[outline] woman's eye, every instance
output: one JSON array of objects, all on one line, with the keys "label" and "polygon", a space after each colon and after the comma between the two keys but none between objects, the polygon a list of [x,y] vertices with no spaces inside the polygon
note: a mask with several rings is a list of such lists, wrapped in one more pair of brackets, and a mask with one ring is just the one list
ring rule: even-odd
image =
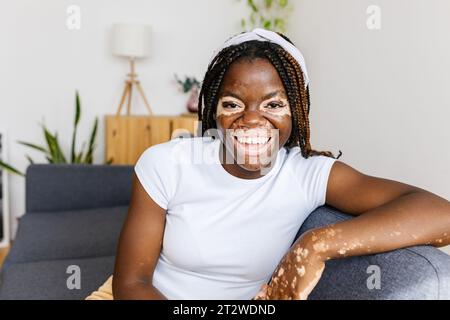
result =
[{"label": "woman's eye", "polygon": [[269,109],[277,109],[282,108],[286,105],[280,103],[276,103],[274,102],[267,105],[268,110]]},{"label": "woman's eye", "polygon": [[231,109],[235,109],[239,108],[239,105],[238,105],[234,103],[224,103],[223,106],[224,108]]}]

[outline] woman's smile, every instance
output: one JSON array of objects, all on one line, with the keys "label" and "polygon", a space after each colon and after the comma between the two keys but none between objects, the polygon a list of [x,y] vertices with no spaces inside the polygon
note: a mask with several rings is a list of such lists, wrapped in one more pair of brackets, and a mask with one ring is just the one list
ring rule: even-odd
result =
[{"label": "woman's smile", "polygon": [[269,158],[277,145],[276,146],[277,129],[263,128],[255,128],[246,130],[242,129],[226,129],[226,136],[229,137],[227,141],[237,157],[236,161],[243,160],[240,164],[244,164],[246,159],[249,157],[256,157],[256,160],[262,160],[265,158]]}]

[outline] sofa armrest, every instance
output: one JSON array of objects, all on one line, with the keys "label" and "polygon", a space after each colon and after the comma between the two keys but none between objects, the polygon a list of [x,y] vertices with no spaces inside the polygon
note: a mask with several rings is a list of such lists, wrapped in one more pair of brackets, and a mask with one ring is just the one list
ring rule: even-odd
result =
[{"label": "sofa armrest", "polygon": [[90,209],[104,207],[127,206],[130,200],[133,166],[102,165],[34,164],[27,167],[26,178],[26,212],[40,212],[61,211],[83,209]]},{"label": "sofa armrest", "polygon": [[[311,294],[309,299],[331,299],[336,300],[371,299],[450,299],[450,256],[439,249],[429,246],[415,246],[378,254],[331,260],[327,262],[323,276]],[[296,237],[311,229],[350,219],[350,215],[345,214],[329,206],[323,206],[316,209],[303,224]],[[373,266],[380,271],[380,288],[374,288],[370,285],[373,272],[369,266]]]}]

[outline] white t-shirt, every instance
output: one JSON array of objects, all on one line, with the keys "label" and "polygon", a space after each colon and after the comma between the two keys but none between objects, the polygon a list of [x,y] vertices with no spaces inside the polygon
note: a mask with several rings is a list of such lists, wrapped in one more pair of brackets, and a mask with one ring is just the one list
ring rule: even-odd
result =
[{"label": "white t-shirt", "polygon": [[148,148],[140,157],[135,167],[135,172],[143,187],[154,201],[166,211],[166,223],[161,254],[153,274],[153,285],[169,299],[252,299],[264,283],[268,282],[279,262],[289,249],[300,226],[314,209],[324,204],[329,173],[335,159],[323,156],[314,156],[307,159],[303,158],[299,147],[279,149],[273,168],[265,175],[256,179],[244,179],[233,176],[222,167],[219,161],[220,140],[208,137],[178,138]]}]

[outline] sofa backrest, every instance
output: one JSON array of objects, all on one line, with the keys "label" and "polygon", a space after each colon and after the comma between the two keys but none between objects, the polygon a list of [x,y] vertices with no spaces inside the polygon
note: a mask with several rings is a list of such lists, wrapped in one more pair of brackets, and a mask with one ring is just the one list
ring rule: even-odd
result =
[{"label": "sofa backrest", "polygon": [[124,206],[129,204],[131,191],[133,168],[132,166],[114,165],[85,165],[53,164],[34,164],[27,167],[26,178],[26,213],[43,212],[98,208],[103,207]]}]

